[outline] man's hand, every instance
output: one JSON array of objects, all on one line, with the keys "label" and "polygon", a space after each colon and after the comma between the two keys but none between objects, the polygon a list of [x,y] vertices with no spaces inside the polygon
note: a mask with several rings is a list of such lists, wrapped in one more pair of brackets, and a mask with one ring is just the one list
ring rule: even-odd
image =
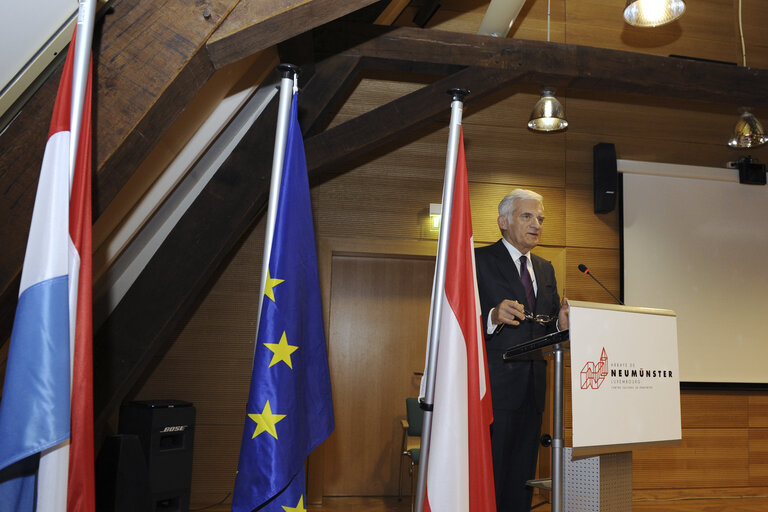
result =
[{"label": "man's hand", "polygon": [[560,330],[565,330],[569,328],[569,306],[567,298],[563,297],[562,303],[558,315],[558,322],[557,324]]},{"label": "man's hand", "polygon": [[505,324],[515,326],[519,325],[521,321],[525,319],[524,312],[524,305],[516,301],[505,299],[492,310],[491,316],[491,320],[494,325]]}]

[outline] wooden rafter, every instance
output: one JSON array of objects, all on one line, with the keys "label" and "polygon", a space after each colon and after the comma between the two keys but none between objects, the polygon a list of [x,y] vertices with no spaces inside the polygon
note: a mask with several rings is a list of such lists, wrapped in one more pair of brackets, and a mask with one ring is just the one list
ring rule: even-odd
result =
[{"label": "wooden rafter", "polygon": [[563,87],[690,99],[711,103],[758,106],[768,104],[768,70],[740,67],[719,63],[549,42],[502,38],[405,27],[395,28],[339,23],[326,26],[316,34],[316,53],[321,54],[339,54],[363,57],[367,66],[412,71],[420,65],[427,71],[446,70],[456,66],[473,66],[505,71],[516,76],[524,72],[524,82]]},{"label": "wooden rafter", "polygon": [[284,41],[295,36],[376,2],[378,0],[292,0],[288,2],[284,0],[241,0],[219,29],[207,42],[207,51],[212,63],[217,69],[235,61],[253,54],[280,41]]}]

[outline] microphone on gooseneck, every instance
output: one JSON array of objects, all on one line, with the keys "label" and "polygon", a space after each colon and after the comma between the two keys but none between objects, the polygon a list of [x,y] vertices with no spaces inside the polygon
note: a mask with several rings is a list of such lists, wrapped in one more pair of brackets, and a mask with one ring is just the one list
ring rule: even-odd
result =
[{"label": "microphone on gooseneck", "polygon": [[620,300],[593,275],[590,271],[587,266],[583,264],[579,264],[578,269],[583,273],[589,276],[611,295],[614,300],[621,305],[625,304]]}]

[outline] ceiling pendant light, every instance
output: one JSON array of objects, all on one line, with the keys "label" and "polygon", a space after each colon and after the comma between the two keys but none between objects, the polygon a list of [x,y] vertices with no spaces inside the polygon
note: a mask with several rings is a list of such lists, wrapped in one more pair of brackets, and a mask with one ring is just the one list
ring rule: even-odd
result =
[{"label": "ceiling pendant light", "polygon": [[626,6],[624,12],[624,18],[629,25],[640,27],[655,27],[669,23],[679,18],[685,11],[685,2],[682,0],[627,0]]},{"label": "ceiling pendant light", "polygon": [[535,105],[531,114],[528,124],[528,128],[537,131],[549,132],[562,130],[568,127],[568,123],[565,117],[564,110],[562,106],[555,96],[555,88],[544,87],[542,90],[542,96]]},{"label": "ceiling pendant light", "polygon": [[768,142],[768,138],[762,125],[758,119],[746,108],[739,108],[740,116],[734,127],[732,138],[729,140],[728,145],[733,148],[750,148],[760,146]]}]

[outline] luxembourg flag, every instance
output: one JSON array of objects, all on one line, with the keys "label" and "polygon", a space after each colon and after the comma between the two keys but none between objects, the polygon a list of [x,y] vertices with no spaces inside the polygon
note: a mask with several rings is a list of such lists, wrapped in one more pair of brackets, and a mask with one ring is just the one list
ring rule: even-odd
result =
[{"label": "luxembourg flag", "polygon": [[75,36],[73,36],[58,91],[41,170],[21,279],[20,291],[11,338],[0,411],[0,504],[3,511],[88,512],[95,510],[93,440],[91,272],[91,73],[89,67],[82,126],[79,135],[74,173],[70,179],[70,113]]},{"label": "luxembourg flag", "polygon": [[492,421],[492,408],[476,278],[468,184],[462,132],[459,139],[446,269],[445,288],[438,340],[439,347],[436,367],[434,405],[427,471],[424,510],[438,512],[496,512],[490,438],[490,425]]}]

